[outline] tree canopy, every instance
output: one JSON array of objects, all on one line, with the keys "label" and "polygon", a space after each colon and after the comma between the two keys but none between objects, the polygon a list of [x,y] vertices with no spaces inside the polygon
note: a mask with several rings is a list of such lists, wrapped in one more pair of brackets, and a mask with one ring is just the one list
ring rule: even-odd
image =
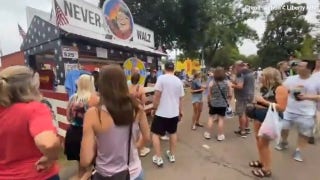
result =
[{"label": "tree canopy", "polygon": [[300,4],[287,2],[282,6],[289,7],[306,7],[303,11],[298,9],[294,10],[290,10],[276,9],[271,11],[267,18],[266,27],[263,37],[261,41],[258,45],[259,50],[258,54],[262,60],[262,66],[275,65],[279,61],[286,59],[296,51],[301,51],[304,40],[306,36],[311,30],[311,26],[304,18],[307,13],[307,7],[305,3]]}]

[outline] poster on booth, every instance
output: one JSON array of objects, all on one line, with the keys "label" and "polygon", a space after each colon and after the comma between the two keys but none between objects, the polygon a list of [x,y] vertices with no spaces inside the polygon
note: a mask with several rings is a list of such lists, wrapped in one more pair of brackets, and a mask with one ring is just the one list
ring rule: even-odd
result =
[{"label": "poster on booth", "polygon": [[126,76],[128,81],[131,80],[131,77],[133,69],[135,68],[139,69],[140,78],[139,83],[140,85],[144,85],[145,80],[147,75],[145,67],[144,62],[137,58],[133,57],[128,59],[124,62],[123,66],[125,73]]},{"label": "poster on booth", "polygon": [[106,0],[103,6],[103,13],[105,20],[105,21],[109,28],[112,34],[117,38],[121,40],[130,40],[132,37],[134,29],[134,24],[132,15],[129,8],[128,7],[122,0]]},{"label": "poster on booth", "polygon": [[102,9],[88,3],[84,1],[76,0],[53,0],[53,7],[60,10],[59,13],[60,17],[59,26],[61,29],[73,32],[78,30],[83,30],[94,33],[96,35],[92,35],[92,38],[104,38],[113,41],[124,41],[131,42],[142,45],[142,46],[154,48],[155,44],[153,31],[144,27],[138,25],[134,23],[134,20],[129,8],[123,0],[105,0]]},{"label": "poster on booth", "polygon": [[62,46],[62,57],[66,59],[78,59],[79,57],[78,49],[77,47],[67,46]]}]

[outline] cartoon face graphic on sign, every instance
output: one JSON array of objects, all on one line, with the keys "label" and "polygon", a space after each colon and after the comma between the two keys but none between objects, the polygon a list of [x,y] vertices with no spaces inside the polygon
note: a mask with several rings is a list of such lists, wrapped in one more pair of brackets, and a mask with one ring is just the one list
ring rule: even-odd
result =
[{"label": "cartoon face graphic on sign", "polygon": [[108,0],[104,3],[103,10],[104,15],[107,25],[108,25],[110,30],[113,34],[113,35],[122,40],[128,40],[132,37],[133,31],[133,19],[130,11],[126,4],[121,0]]}]

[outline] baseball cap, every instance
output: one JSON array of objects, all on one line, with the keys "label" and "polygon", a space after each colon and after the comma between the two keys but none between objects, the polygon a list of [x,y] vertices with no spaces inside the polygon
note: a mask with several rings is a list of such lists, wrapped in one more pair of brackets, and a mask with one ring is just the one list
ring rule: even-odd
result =
[{"label": "baseball cap", "polygon": [[245,65],[245,63],[241,60],[239,60],[235,62],[235,65]]},{"label": "baseball cap", "polygon": [[234,63],[235,66],[239,66],[243,67],[244,66],[248,66],[249,64],[242,61],[243,60],[239,60]]},{"label": "baseball cap", "polygon": [[165,70],[169,70],[173,71],[174,69],[174,63],[170,61],[168,62],[166,62],[165,65]]}]

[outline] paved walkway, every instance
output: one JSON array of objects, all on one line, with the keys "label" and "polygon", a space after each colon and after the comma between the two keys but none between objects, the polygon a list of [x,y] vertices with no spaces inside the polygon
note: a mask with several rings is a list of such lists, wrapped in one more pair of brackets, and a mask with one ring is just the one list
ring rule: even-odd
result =
[{"label": "paved walkway", "polygon": [[[233,132],[238,126],[237,119],[226,120],[226,126],[225,130],[226,140],[223,142],[218,142],[214,139],[210,140],[204,140],[203,135],[204,129],[199,129],[196,131],[191,131],[191,121],[192,111],[191,100],[188,95],[185,100],[185,105],[184,109],[185,115],[179,126],[179,139],[176,156],[177,163],[171,164],[166,160],[163,168],[158,168],[153,165],[151,161],[152,154],[142,159],[143,166],[145,171],[145,179],[148,180],[234,180],[244,180],[257,179],[252,176],[251,170],[248,166],[248,162],[257,159],[257,152],[253,135],[245,139],[236,136]],[[280,152],[273,150],[273,177],[269,179],[280,180],[320,180],[320,174],[319,167],[320,161],[320,145],[315,145],[309,146],[303,152],[305,162],[301,163],[296,162],[290,157],[293,152],[297,134],[293,131],[289,138],[290,148],[284,152]],[[75,165],[68,163],[62,168],[61,173],[62,179],[68,179],[76,170]],[[204,106],[202,118],[202,122],[206,124],[208,108]],[[168,142],[162,141],[162,149],[165,150],[168,148]]]}]

